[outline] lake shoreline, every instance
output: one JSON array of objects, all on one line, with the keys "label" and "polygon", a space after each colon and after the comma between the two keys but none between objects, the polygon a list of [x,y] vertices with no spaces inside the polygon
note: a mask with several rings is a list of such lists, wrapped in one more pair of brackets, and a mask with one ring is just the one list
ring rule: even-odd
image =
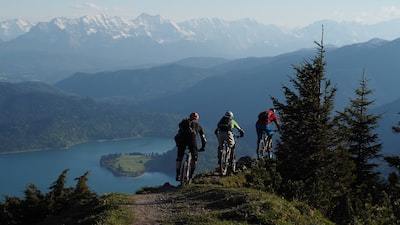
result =
[{"label": "lake shoreline", "polygon": [[174,142],[169,138],[146,137],[142,138],[131,138],[120,141],[104,140],[91,141],[91,143],[72,147],[69,151],[61,148],[48,151],[40,151],[23,154],[4,154],[0,155],[0,178],[4,181],[0,187],[0,195],[17,196],[23,197],[26,185],[33,183],[42,191],[48,190],[50,184],[58,177],[60,172],[66,169],[69,169],[66,186],[74,185],[74,179],[89,171],[89,183],[95,192],[102,193],[115,192],[128,193],[133,192],[144,186],[152,186],[174,181],[174,177],[161,172],[146,171],[142,176],[130,177],[116,177],[108,170],[99,166],[99,160],[101,156],[115,153],[122,154],[135,152],[152,155],[150,152],[157,154],[162,154],[170,149],[174,147]]},{"label": "lake shoreline", "polygon": [[[113,142],[128,140],[140,139],[141,138],[146,138],[146,136],[137,136],[133,137],[122,138],[108,139],[101,139],[85,141],[78,143],[73,144],[65,147],[53,147],[49,148],[31,149],[24,150],[12,151],[0,152],[0,155],[4,155],[19,154],[25,153],[38,152],[56,150],[62,149],[64,150],[68,150],[76,146],[84,144],[96,143]],[[150,136],[148,136],[148,138],[153,138]]]}]

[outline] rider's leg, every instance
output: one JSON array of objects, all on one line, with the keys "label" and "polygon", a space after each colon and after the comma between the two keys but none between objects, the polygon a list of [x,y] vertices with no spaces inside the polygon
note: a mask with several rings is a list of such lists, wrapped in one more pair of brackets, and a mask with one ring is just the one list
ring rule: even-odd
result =
[{"label": "rider's leg", "polygon": [[180,145],[177,145],[177,151],[176,168],[176,181],[180,181],[181,177],[180,176],[181,171],[180,171],[183,158],[185,149],[186,146],[182,144],[178,144]]}]

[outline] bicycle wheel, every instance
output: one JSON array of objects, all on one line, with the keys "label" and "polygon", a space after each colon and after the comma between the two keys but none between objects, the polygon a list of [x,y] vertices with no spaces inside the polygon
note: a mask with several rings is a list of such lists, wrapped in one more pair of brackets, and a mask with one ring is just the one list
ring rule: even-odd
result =
[{"label": "bicycle wheel", "polygon": [[222,176],[225,176],[227,172],[228,166],[228,150],[229,148],[226,143],[221,154],[220,171]]},{"label": "bicycle wheel", "polygon": [[270,159],[272,159],[272,136],[267,136],[266,147],[267,152],[269,160]]},{"label": "bicycle wheel", "polygon": [[224,174],[224,176],[227,175],[230,165],[230,160],[231,162],[230,158],[231,154],[231,149],[227,146],[229,145],[226,145],[225,152],[224,168],[223,176]]},{"label": "bicycle wheel", "polygon": [[190,155],[186,154],[185,155],[185,159],[181,166],[181,186],[183,186],[188,183],[189,179],[190,165]]},{"label": "bicycle wheel", "polygon": [[230,151],[230,152],[228,160],[229,160],[229,165],[230,171],[228,172],[232,173],[230,172],[235,173],[236,171],[236,161],[235,154],[232,150],[231,148]]},{"label": "bicycle wheel", "polygon": [[257,156],[258,158],[262,158],[262,151],[264,143],[263,139],[262,137],[259,141],[257,151]]},{"label": "bicycle wheel", "polygon": [[267,136],[264,131],[260,140],[259,151],[259,158],[263,158],[267,150],[266,148],[267,148]]}]

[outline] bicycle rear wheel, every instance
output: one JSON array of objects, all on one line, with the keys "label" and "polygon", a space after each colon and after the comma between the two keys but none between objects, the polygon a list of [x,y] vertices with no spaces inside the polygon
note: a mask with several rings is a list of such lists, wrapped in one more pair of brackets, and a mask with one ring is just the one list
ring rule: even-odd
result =
[{"label": "bicycle rear wheel", "polygon": [[258,156],[259,158],[263,158],[267,150],[267,136],[264,132],[261,137],[258,151]]},{"label": "bicycle rear wheel", "polygon": [[229,149],[229,148],[225,143],[223,150],[221,154],[220,168],[220,172],[222,176],[225,176],[227,173],[228,167],[229,151],[228,153]]},{"label": "bicycle rear wheel", "polygon": [[267,136],[266,147],[266,153],[268,154],[268,158],[271,159],[273,158],[272,151],[272,136]]},{"label": "bicycle rear wheel", "polygon": [[181,186],[183,186],[189,183],[190,177],[190,161],[191,159],[190,154],[187,154],[186,153],[184,162],[182,163],[181,170]]}]

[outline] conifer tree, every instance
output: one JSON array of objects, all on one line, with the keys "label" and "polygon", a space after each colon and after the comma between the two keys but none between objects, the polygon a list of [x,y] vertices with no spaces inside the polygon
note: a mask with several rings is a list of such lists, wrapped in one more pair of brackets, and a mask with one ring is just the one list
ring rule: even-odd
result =
[{"label": "conifer tree", "polygon": [[96,204],[96,194],[90,191],[90,189],[87,182],[88,182],[88,178],[89,172],[86,172],[86,173],[79,177],[75,178],[76,182],[77,181],[73,194],[75,204],[88,204],[88,202],[90,202],[94,201],[93,204]]},{"label": "conifer tree", "polygon": [[[303,199],[313,206],[317,207],[326,213],[335,206],[335,199],[342,195],[347,185],[342,183],[342,179],[350,179],[350,172],[347,168],[346,159],[340,160],[341,154],[336,154],[333,138],[334,134],[332,114],[336,90],[325,76],[325,52],[323,41],[320,43],[316,43],[318,52],[314,58],[310,61],[306,61],[300,66],[294,67],[295,72],[295,76],[291,81],[293,88],[286,86],[283,87],[285,102],[280,102],[277,98],[272,98],[275,108],[279,111],[281,120],[281,139],[277,148],[278,169],[283,179],[282,183],[284,184],[281,191],[286,197],[292,198]],[[344,165],[338,165],[339,162]]]},{"label": "conifer tree", "polygon": [[[389,182],[388,187],[388,191],[390,198],[393,210],[397,218],[397,221],[400,225],[400,156],[388,156],[384,158],[386,159],[385,160],[389,165],[390,166],[395,169],[395,171],[389,174],[388,180]],[[400,133],[400,123],[396,126],[392,127],[393,131],[397,133]]]},{"label": "conifer tree", "polygon": [[68,201],[70,193],[70,189],[65,187],[67,180],[67,174],[69,170],[67,169],[63,171],[62,172],[57,179],[50,187],[50,191],[46,196],[48,203],[48,208],[50,212],[55,213],[56,213],[62,210],[65,205],[68,204]]},{"label": "conifer tree", "polygon": [[25,196],[25,198],[23,201],[24,222],[27,224],[33,224],[42,221],[43,219],[46,215],[48,213],[44,196],[36,186],[32,184],[29,184],[24,192]]},{"label": "conifer tree", "polygon": [[381,157],[380,153],[382,145],[379,141],[378,135],[374,130],[378,125],[378,121],[380,116],[369,113],[369,109],[375,101],[369,99],[369,97],[372,93],[367,84],[367,80],[364,73],[359,86],[355,91],[356,97],[350,100],[350,104],[339,116],[342,123],[342,128],[345,132],[343,138],[347,144],[346,147],[351,156],[351,160],[355,163],[355,182],[353,186],[357,186],[362,189],[366,193],[371,193],[374,187],[379,186],[379,174],[376,170],[378,165],[373,161]]},{"label": "conifer tree", "polygon": [[50,193],[49,193],[53,199],[55,199],[59,198],[63,196],[65,190],[65,186],[68,172],[69,170],[67,169],[63,171],[62,172],[54,183],[50,187]]}]

